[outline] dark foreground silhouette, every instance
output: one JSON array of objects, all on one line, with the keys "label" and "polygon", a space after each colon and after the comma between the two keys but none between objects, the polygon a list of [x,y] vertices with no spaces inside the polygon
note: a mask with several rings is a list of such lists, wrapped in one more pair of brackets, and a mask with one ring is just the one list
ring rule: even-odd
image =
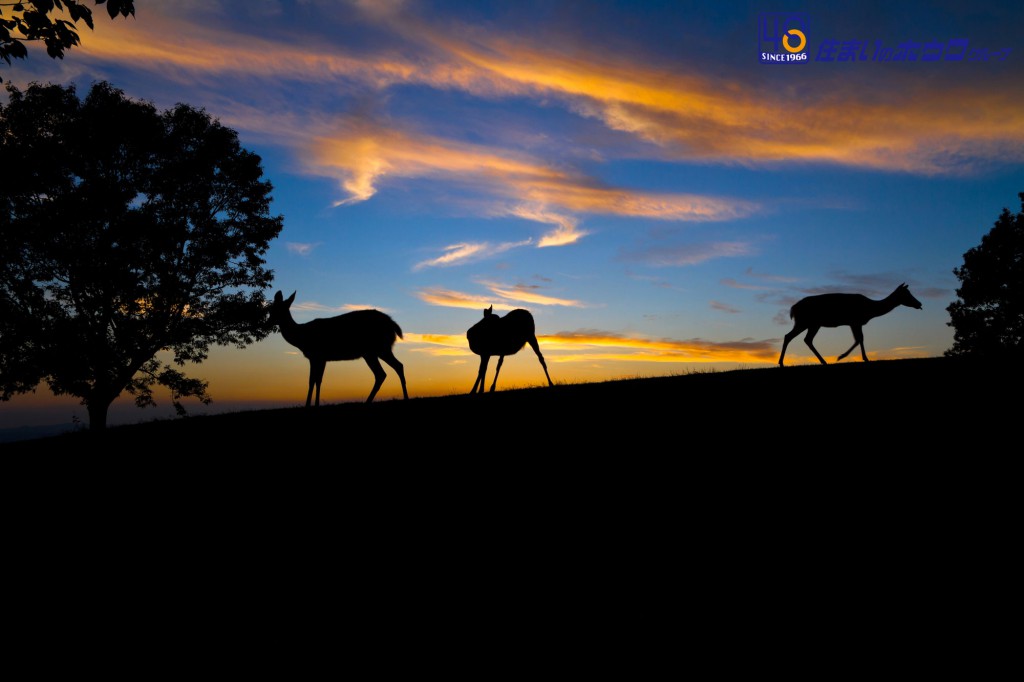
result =
[{"label": "dark foreground silhouette", "polygon": [[887,314],[900,305],[921,309],[922,305],[910,292],[906,284],[902,282],[886,299],[874,300],[860,294],[840,293],[831,293],[806,297],[792,306],[790,316],[794,321],[794,328],[785,335],[778,363],[782,367],[788,344],[806,329],[805,343],[812,351],[821,364],[828,364],[811,343],[821,327],[831,327],[850,326],[854,337],[854,345],[837,357],[837,362],[849,355],[856,347],[860,346],[863,362],[868,361],[864,343],[862,327],[872,319]]},{"label": "dark foreground silhouette", "polygon": [[[889,460],[954,452],[962,446],[964,456],[993,447],[1002,433],[1016,440],[1019,415],[1003,418],[1020,407],[1013,395],[992,379],[1019,371],[1019,367],[964,358],[935,358],[762,368],[514,389],[480,395],[467,394],[327,405],[314,410],[297,407],[190,417],[111,427],[104,433],[80,432],[0,445],[2,452],[53,452],[85,457],[131,452],[136,458],[152,458],[171,451],[175,457],[201,457],[208,463],[284,457],[278,443],[300,439],[312,453],[340,462],[384,465],[403,454],[455,451],[471,454],[474,467],[505,458],[497,444],[510,433],[518,457],[564,463],[567,456],[674,458],[684,463],[751,453],[778,461],[791,451],[820,463],[839,456],[832,448],[852,444],[858,461]],[[893,429],[878,428],[883,423],[894,423]]]},{"label": "dark foreground silhouette", "polygon": [[549,386],[553,386],[545,360],[540,350],[538,341],[535,334],[535,323],[532,314],[524,309],[514,309],[502,317],[493,313],[493,305],[483,311],[483,318],[467,331],[467,340],[471,351],[480,357],[478,374],[471,393],[484,393],[486,372],[490,357],[499,356],[490,392],[494,392],[505,355],[516,355],[527,343],[531,346],[544,370]]},{"label": "dark foreground silhouette", "polygon": [[[514,586],[509,595],[539,608],[565,602],[567,581],[582,588],[567,596],[585,617],[593,613],[596,592],[621,597],[623,618],[634,616],[637,597],[655,605],[693,585],[700,613],[715,620],[773,595],[813,610],[824,595],[840,592],[856,617],[852,627],[895,608],[904,615],[880,631],[895,642],[906,635],[908,621],[935,641],[949,641],[951,620],[974,624],[1000,602],[1016,571],[1011,544],[1018,531],[1019,478],[1015,451],[1020,406],[988,386],[1008,367],[940,358],[765,368],[454,395],[242,412],[110,428],[0,448],[15,568],[34,585],[57,586],[84,578],[117,598],[151,592],[164,579],[173,595],[210,599],[248,616],[254,607],[290,616],[294,603],[321,603],[342,577],[348,586],[336,590],[354,616],[381,625],[413,604],[427,609],[476,604],[498,579]],[[258,596],[269,591],[271,597],[287,594],[287,610]]]},{"label": "dark foreground silhouette", "polygon": [[285,340],[290,344],[300,349],[309,361],[309,385],[306,400],[306,407],[310,406],[315,388],[315,405],[319,406],[322,380],[327,362],[352,360],[362,358],[373,372],[374,384],[366,402],[372,402],[386,378],[386,373],[380,363],[382,359],[395,370],[401,382],[404,398],[409,399],[403,365],[394,355],[392,348],[397,339],[402,337],[402,330],[388,315],[377,310],[359,310],[333,317],[316,319],[303,324],[296,323],[289,312],[296,295],[296,291],[285,300],[279,290],[270,306],[269,321],[278,326]]}]

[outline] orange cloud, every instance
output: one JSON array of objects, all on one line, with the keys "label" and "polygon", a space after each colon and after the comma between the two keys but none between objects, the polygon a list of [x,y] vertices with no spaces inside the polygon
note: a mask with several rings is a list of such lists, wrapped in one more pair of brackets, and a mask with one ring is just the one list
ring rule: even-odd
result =
[{"label": "orange cloud", "polygon": [[[986,92],[968,85],[934,91],[916,83],[889,83],[890,96],[865,103],[856,84],[846,90],[835,81],[816,99],[813,92],[794,110],[787,92],[767,91],[759,85],[661,69],[616,56],[615,62],[596,54],[562,55],[555,49],[533,45],[526,41],[488,33],[486,41],[475,42],[455,32],[443,33],[427,29],[423,32],[436,46],[463,61],[493,74],[496,79],[517,83],[528,90],[561,94],[577,100],[571,105],[579,113],[599,119],[612,129],[626,132],[661,146],[669,157],[679,159],[711,159],[734,162],[821,161],[856,166],[929,173],[962,171],[964,160],[983,158],[1019,160],[1024,156],[1024,95],[1019,91]],[[972,102],[970,107],[950,106],[950,102]]]},{"label": "orange cloud", "polygon": [[679,221],[728,220],[748,215],[758,208],[751,202],[686,194],[650,193],[598,186],[593,180],[582,175],[553,168],[536,159],[517,153],[392,129],[361,121],[347,120],[337,123],[333,133],[318,136],[307,146],[306,155],[311,172],[329,176],[342,176],[341,184],[349,195],[338,204],[367,200],[376,192],[376,186],[382,177],[446,177],[471,185],[482,186],[496,194],[525,202],[509,206],[496,205],[491,214],[507,214],[557,226],[556,230],[543,237],[539,246],[572,244],[587,233],[578,228],[576,218],[552,211],[551,207],[582,213],[607,214]]},{"label": "orange cloud", "polygon": [[582,302],[570,299],[561,299],[537,293],[534,287],[519,285],[508,287],[493,283],[485,284],[496,295],[504,299],[533,304],[547,306],[584,307]]},{"label": "orange cloud", "polygon": [[[339,49],[328,34],[303,36],[301,43],[282,32],[274,40],[240,34],[192,19],[197,14],[161,15],[160,5],[146,6],[144,19],[111,22],[84,34],[78,55],[154,69],[170,75],[192,74],[328,83],[351,82],[378,89],[409,83],[491,97],[504,95],[561,97],[569,109],[661,147],[661,153],[672,159],[748,163],[808,161],[921,173],[954,173],[971,171],[976,163],[991,159],[1019,161],[1024,157],[1024,90],[1008,88],[988,92],[970,81],[935,90],[926,80],[898,80],[890,74],[875,84],[877,97],[865,102],[861,84],[834,79],[819,90],[801,94],[800,107],[793,108],[792,93],[769,88],[764,83],[660,68],[619,53],[614,56],[575,49],[571,55],[558,53],[557,42],[541,44],[486,28],[446,23],[442,28],[411,18],[396,2],[361,16],[379,21],[377,27],[407,42],[401,51],[385,48],[357,53]],[[386,141],[381,155],[371,153],[380,138],[343,141],[357,152],[361,162],[346,169],[346,202],[365,199],[383,175],[429,169],[466,173],[481,167],[477,158],[460,167],[449,143],[440,167],[424,162],[422,147],[407,156]],[[504,174],[513,170],[484,164],[483,169]],[[576,198],[586,206],[601,193]],[[567,203],[553,204],[569,210],[587,210]]]},{"label": "orange cloud", "polygon": [[575,218],[546,210],[542,205],[529,206],[521,205],[508,209],[509,214],[525,219],[548,224],[552,224],[556,226],[555,230],[544,235],[538,240],[538,247],[563,246],[577,242],[590,232],[578,228],[578,222]]},{"label": "orange cloud", "polygon": [[504,303],[500,300],[496,301],[489,298],[472,295],[445,289],[429,288],[418,291],[416,295],[420,300],[436,306],[461,308],[482,309],[492,306],[497,310],[511,310],[525,303],[548,306],[585,307],[582,302],[543,295],[536,292],[533,287],[518,285],[509,287],[494,283],[483,283],[497,298],[515,303]]},{"label": "orange cloud", "polygon": [[416,292],[416,296],[421,300],[435,306],[482,310],[492,304],[484,298],[444,289],[434,288],[429,288]]}]

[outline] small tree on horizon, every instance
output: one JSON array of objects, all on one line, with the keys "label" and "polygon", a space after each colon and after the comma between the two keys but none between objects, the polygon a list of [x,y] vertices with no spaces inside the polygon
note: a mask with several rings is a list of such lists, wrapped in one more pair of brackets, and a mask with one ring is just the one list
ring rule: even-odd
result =
[{"label": "small tree on horizon", "polygon": [[983,236],[980,244],[963,254],[963,265],[952,270],[962,284],[956,291],[958,298],[947,307],[950,317],[949,325],[955,330],[953,347],[945,351],[945,356],[984,356],[992,358],[1015,360],[1024,359],[1024,191],[1018,194],[1021,201],[1021,211],[1015,215],[1005,208],[989,232]]},{"label": "small tree on horizon", "polygon": [[264,291],[273,281],[263,256],[282,228],[282,217],[269,215],[272,185],[264,179],[260,156],[241,148],[236,134],[203,111],[181,103],[161,113],[150,103],[132,100],[106,82],[100,82],[80,101],[73,86],[31,84],[24,93],[8,83],[9,104],[0,104],[0,155],[4,160],[4,180],[0,185],[0,401],[34,389],[44,380],[54,394],[78,396],[88,410],[90,430],[105,429],[109,405],[125,391],[141,406],[154,405],[153,386],[169,388],[174,406],[183,415],[182,398],[192,396],[208,404],[207,385],[156,359],[159,352],[169,352],[176,366],[205,361],[211,344],[242,347],[268,336]]}]

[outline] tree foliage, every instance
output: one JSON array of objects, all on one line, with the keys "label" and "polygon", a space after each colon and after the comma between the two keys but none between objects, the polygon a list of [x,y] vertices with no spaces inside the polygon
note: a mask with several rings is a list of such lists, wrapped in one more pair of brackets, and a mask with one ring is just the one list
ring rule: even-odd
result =
[{"label": "tree foliage", "polygon": [[954,345],[945,352],[946,356],[980,355],[996,358],[1020,360],[1024,354],[1024,235],[1024,192],[1020,192],[1021,211],[1014,215],[1005,207],[990,231],[982,237],[981,243],[963,254],[963,265],[952,270],[962,284],[956,291],[958,298],[947,307],[951,320],[948,324],[955,329]]},{"label": "tree foliage", "polygon": [[[39,41],[44,42],[49,57],[63,59],[65,51],[81,43],[76,24],[81,21],[90,29],[94,29],[92,10],[81,0],[34,0],[22,2],[8,2],[0,0],[0,57],[10,65],[12,58],[27,58],[26,42]],[[93,0],[96,6],[104,5],[111,20],[119,16],[135,16],[134,0]]]},{"label": "tree foliage", "polygon": [[182,397],[193,396],[209,403],[205,384],[156,359],[165,350],[177,366],[204,361],[212,344],[243,347],[268,335],[263,290],[273,282],[262,256],[282,229],[282,218],[269,215],[272,185],[264,179],[260,156],[240,148],[237,133],[214,120],[203,110],[182,104],[160,113],[151,103],[132,100],[106,82],[99,82],[80,100],[73,86],[31,84],[24,92],[7,83],[8,105],[0,105],[0,153],[5,169],[0,199],[0,401],[33,389],[44,380],[55,394],[79,396],[88,409],[91,429],[104,428],[109,405],[125,391],[141,406],[153,404],[153,386],[167,386],[180,413]]}]

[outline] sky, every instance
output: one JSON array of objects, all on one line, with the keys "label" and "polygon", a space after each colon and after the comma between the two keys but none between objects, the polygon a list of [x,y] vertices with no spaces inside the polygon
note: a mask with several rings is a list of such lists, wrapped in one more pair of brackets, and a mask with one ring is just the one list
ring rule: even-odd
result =
[{"label": "sky", "polygon": [[[112,21],[98,8],[94,30],[80,26],[82,43],[55,61],[34,44],[27,59],[0,66],[0,77],[24,89],[31,81],[75,84],[81,97],[101,79],[163,110],[183,102],[203,109],[238,133],[242,146],[260,156],[283,229],[266,256],[276,291],[297,295],[291,312],[299,323],[369,307],[386,311],[404,331],[393,352],[404,364],[410,398],[470,392],[479,366],[465,335],[491,305],[499,316],[519,307],[532,312],[540,345],[555,384],[776,366],[791,306],[805,295],[846,291],[881,300],[904,282],[924,307],[900,307],[863,328],[869,359],[938,357],[953,344],[948,311],[959,283],[953,272],[1006,208],[1019,212],[1024,166],[1024,4],[1005,2],[692,2],[328,0],[136,0],[136,17]],[[309,362],[277,332],[245,349],[214,347],[207,361],[183,370],[208,382],[211,406],[185,401],[190,414],[305,404]],[[0,428],[88,421],[76,398],[54,398],[44,384],[0,406]],[[373,374],[360,360],[328,363],[320,402],[365,401]],[[546,385],[544,371],[528,346],[503,363],[497,390]],[[157,408],[138,409],[122,396],[110,411],[109,425],[174,416],[168,395],[156,393]],[[814,344],[830,363],[854,342],[849,327],[821,329]],[[787,349],[786,364],[817,363],[801,336]],[[387,366],[378,400],[401,399],[401,383]],[[749,409],[777,396],[746,396]],[[764,52],[789,61],[760,62]]]}]

